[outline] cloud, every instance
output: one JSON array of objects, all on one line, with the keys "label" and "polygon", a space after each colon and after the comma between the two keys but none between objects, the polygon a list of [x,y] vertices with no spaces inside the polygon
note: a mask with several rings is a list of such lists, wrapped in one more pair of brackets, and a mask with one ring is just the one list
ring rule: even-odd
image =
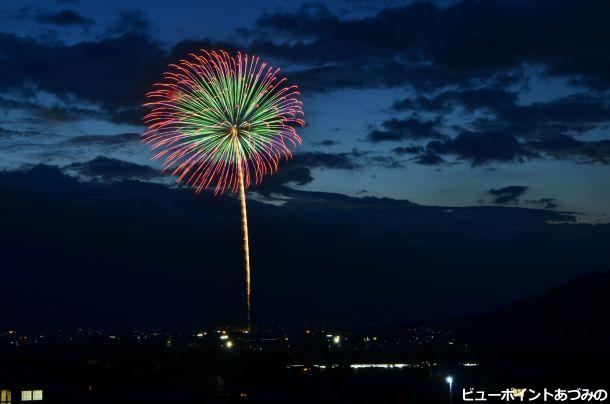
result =
[{"label": "cloud", "polygon": [[532,200],[526,200],[527,203],[530,204],[534,205],[543,206],[544,209],[553,209],[557,207],[556,199],[552,198],[540,198],[542,199]]},{"label": "cloud", "polygon": [[103,120],[115,123],[123,123],[136,125],[140,125],[143,113],[140,107],[128,108],[130,107],[119,107],[108,109],[101,109],[89,107],[80,107],[77,100],[70,100],[60,101],[54,105],[42,105],[26,98],[17,98],[13,99],[0,96],[0,107],[9,110],[27,111],[35,119],[42,120],[46,122],[65,122],[86,120],[90,119]]},{"label": "cloud", "polygon": [[[398,112],[413,110],[436,114],[435,123],[444,115],[461,109],[475,117],[472,121],[452,128],[463,131],[454,138],[429,142],[425,150],[440,155],[454,155],[461,160],[470,161],[474,166],[487,164],[494,161],[511,162],[522,162],[528,159],[548,157],[573,160],[583,163],[593,163],[606,164],[610,163],[610,140],[588,141],[580,140],[575,137],[594,129],[602,128],[610,123],[610,107],[602,96],[591,94],[575,94],[546,102],[537,102],[527,105],[519,104],[517,93],[495,88],[444,91],[432,97],[421,96],[411,97],[395,102],[392,108]],[[438,133],[444,128],[437,123],[434,133]],[[488,116],[474,115],[478,112],[485,112]],[[400,136],[394,136],[387,139],[399,140]]]},{"label": "cloud", "polygon": [[496,112],[509,110],[515,108],[518,98],[518,93],[499,88],[477,88],[479,89],[455,90],[443,91],[431,97],[421,96],[409,97],[395,102],[392,107],[393,110],[398,111],[421,110],[430,112],[443,113],[451,112],[458,107],[462,107],[469,112],[473,112],[480,109],[485,109]]},{"label": "cloud", "polygon": [[293,160],[295,165],[302,165],[311,168],[323,168],[347,170],[354,170],[360,168],[360,166],[353,157],[358,156],[358,152],[352,151],[354,152],[333,153],[315,152],[304,152],[295,154]]},{"label": "cloud", "polygon": [[[355,89],[388,88],[411,86],[420,91],[432,91],[458,82],[462,83],[471,79],[461,72],[455,72],[434,66],[427,66],[414,65],[403,62],[382,60],[380,61],[369,61],[365,63],[355,62],[346,62],[342,64],[328,63],[289,72],[287,76],[301,87],[305,92],[319,92],[324,93],[344,89]],[[250,46],[254,52],[273,55],[274,52],[267,49],[270,44],[255,42]],[[298,63],[306,63],[305,60]]]},{"label": "cloud", "polygon": [[141,35],[146,35],[150,33],[151,29],[151,22],[142,10],[132,9],[121,9],[119,13],[117,22],[108,27],[107,32],[110,34],[118,34],[135,33]]},{"label": "cloud", "polygon": [[265,13],[257,21],[258,34],[264,33],[274,35],[278,34],[292,38],[302,39],[309,37],[316,37],[333,30],[336,25],[340,22],[337,16],[331,13],[324,3],[318,3],[306,2],[301,5],[296,12],[283,12]]},{"label": "cloud", "polygon": [[[321,6],[298,9],[292,13],[268,13],[260,19],[258,25],[262,37],[269,31],[281,32],[293,39],[278,44],[262,38],[251,45],[258,51],[293,62],[341,66],[364,65],[359,73],[360,81],[353,78],[349,82],[368,82],[370,86],[380,85],[375,76],[366,79],[367,65],[403,61],[408,65],[448,72],[446,80],[460,85],[482,79],[521,70],[525,64],[542,66],[546,75],[564,77],[580,84],[599,89],[610,88],[610,56],[606,51],[610,31],[604,19],[597,17],[610,14],[610,6],[603,0],[567,0],[559,3],[553,0],[544,0],[536,2],[464,1],[445,7],[419,2],[384,10],[375,15],[360,19],[338,19]],[[335,81],[334,86],[346,86],[347,82]],[[343,70],[349,75],[351,69],[336,67],[336,71]],[[404,81],[397,81],[395,85],[402,85]]]},{"label": "cloud", "polygon": [[51,13],[39,14],[37,17],[37,21],[42,23],[55,25],[62,26],[79,25],[83,26],[95,24],[95,20],[83,16],[79,13],[73,10],[65,9],[56,13]]},{"label": "cloud", "polygon": [[383,130],[375,130],[368,134],[368,140],[374,143],[390,141],[415,140],[426,139],[447,139],[448,137],[440,132],[436,129],[440,121],[422,121],[412,117],[407,119],[393,119],[387,120],[382,123]]},{"label": "cloud", "polygon": [[487,193],[491,194],[494,198],[493,202],[497,204],[502,204],[513,203],[518,204],[520,197],[528,190],[528,186],[509,186],[501,188],[495,189],[490,189]]},{"label": "cloud", "polygon": [[182,40],[173,46],[167,58],[168,62],[175,63],[182,59],[188,58],[190,53],[196,53],[203,49],[222,49],[232,53],[236,53],[240,51],[244,52],[242,47],[234,43],[223,41],[216,41],[208,39],[204,39],[202,40]]},{"label": "cloud", "polygon": [[391,156],[374,155],[368,152],[364,152],[354,149],[348,152],[331,153],[319,152],[303,152],[295,153],[292,159],[282,164],[281,169],[273,175],[266,178],[264,182],[256,188],[259,193],[269,197],[271,192],[286,194],[293,191],[285,185],[295,185],[302,186],[313,182],[314,178],[311,173],[313,169],[322,169],[345,170],[350,171],[359,170],[366,166],[379,166],[389,169],[393,169],[403,167],[402,163]]},{"label": "cloud", "polygon": [[289,189],[287,186],[292,185],[303,186],[311,183],[314,179],[311,174],[311,170],[307,167],[302,166],[294,163],[294,159],[282,165],[280,170],[274,174],[268,177],[260,184],[255,186],[254,190],[270,200],[274,198],[270,197],[272,193],[284,193]]},{"label": "cloud", "polygon": [[414,160],[417,164],[424,165],[439,165],[445,162],[445,160],[437,154],[436,154],[432,152],[424,152],[426,153],[419,154]]},{"label": "cloud", "polygon": [[519,138],[534,139],[544,139],[554,135],[568,134],[575,135],[591,130],[602,124],[610,123],[610,106],[606,98],[599,95],[581,93],[565,96],[546,102],[536,102],[529,104],[519,103],[518,93],[497,88],[482,88],[473,90],[454,90],[442,92],[432,97],[420,96],[405,99],[395,102],[392,108],[397,111],[420,110],[442,114],[452,112],[460,108],[468,113],[485,112],[493,117],[479,117],[468,124],[469,129],[478,131],[489,130],[510,132]]},{"label": "cloud", "polygon": [[[13,108],[24,109],[42,115],[47,114],[50,119],[74,120],[91,118],[136,125],[141,125],[144,112],[141,106],[152,85],[160,80],[162,72],[167,65],[187,56],[188,52],[195,51],[201,48],[220,47],[230,50],[240,47],[227,43],[218,43],[210,41],[181,41],[168,51],[148,35],[148,25],[145,15],[138,11],[123,10],[116,30],[108,33],[112,35],[97,41],[80,42],[75,45],[47,44],[31,38],[23,38],[12,34],[0,33],[0,48],[2,52],[2,62],[0,66],[0,92],[7,94],[32,94],[47,92],[57,96],[61,103],[51,107],[28,102],[10,100],[3,96],[0,104],[9,102]],[[82,107],[83,104],[93,104],[93,107]]]},{"label": "cloud", "polygon": [[537,152],[542,152],[560,159],[575,159],[582,163],[597,163],[606,165],[610,164],[610,140],[590,141],[582,141],[566,135],[558,135],[546,140],[527,142],[526,147]]},{"label": "cloud", "polygon": [[398,147],[393,149],[392,152],[400,156],[407,155],[414,155],[411,160],[418,164],[423,165],[429,166],[445,164],[446,162],[442,157],[435,152],[430,150],[426,150],[426,148],[422,146],[409,146],[405,147]]},{"label": "cloud", "polygon": [[419,154],[424,152],[426,150],[421,146],[409,146],[407,147],[397,147],[392,150],[395,154],[400,155]]},{"label": "cloud", "polygon": [[338,145],[340,142],[330,139],[325,139],[321,141],[316,143],[316,145],[327,147]]},{"label": "cloud", "polygon": [[[610,164],[610,140],[585,141],[576,139],[572,136],[564,135],[545,135],[546,140],[520,141],[516,136],[505,132],[462,132],[453,138],[442,141],[430,141],[425,147],[419,146],[399,147],[392,150],[399,155],[411,154],[419,156],[416,161],[431,165],[445,161],[440,156],[446,155],[455,156],[458,160],[470,162],[474,166],[488,165],[493,162],[524,162],[528,160],[549,157],[566,160],[573,160],[579,163],[592,164]],[[397,140],[392,137],[385,140]]]},{"label": "cloud", "polygon": [[109,135],[90,135],[76,136],[69,139],[65,142],[74,145],[97,146],[114,146],[140,142],[140,134],[136,133],[121,133],[123,134]]},{"label": "cloud", "polygon": [[40,43],[30,38],[20,38],[13,35],[0,33],[0,46],[2,50],[3,62],[0,66],[0,91],[21,91],[29,86],[34,85],[36,89],[48,92],[68,100],[74,97],[78,100],[97,104],[104,110],[116,113],[133,108],[142,103],[145,93],[158,78],[165,62],[165,52],[144,36],[128,34],[95,42],[84,42],[71,46],[52,46]]},{"label": "cloud", "polygon": [[5,139],[20,138],[27,137],[40,136],[41,132],[34,130],[18,130],[8,129],[0,126],[0,139]]},{"label": "cloud", "polygon": [[267,197],[272,193],[283,193],[292,192],[285,185],[295,185],[302,186],[310,183],[315,179],[310,172],[314,169],[357,170],[363,166],[357,160],[365,156],[360,152],[354,150],[350,152],[335,153],[315,152],[301,152],[293,154],[293,158],[282,164],[281,169],[273,175],[266,178],[264,182],[256,187],[256,191]]},{"label": "cloud", "polygon": [[163,175],[160,171],[150,167],[115,159],[100,156],[92,160],[85,162],[72,163],[66,167],[67,170],[75,172],[82,176],[106,181],[111,180],[121,180],[130,179],[149,180],[162,177]]},{"label": "cloud", "polygon": [[474,166],[479,166],[488,164],[492,162],[506,162],[523,161],[529,158],[535,157],[535,154],[527,149],[511,134],[492,132],[488,133],[468,132],[464,132],[457,135],[455,138],[444,141],[432,141],[427,144],[426,151],[440,155],[453,155],[461,160],[468,161]]}]

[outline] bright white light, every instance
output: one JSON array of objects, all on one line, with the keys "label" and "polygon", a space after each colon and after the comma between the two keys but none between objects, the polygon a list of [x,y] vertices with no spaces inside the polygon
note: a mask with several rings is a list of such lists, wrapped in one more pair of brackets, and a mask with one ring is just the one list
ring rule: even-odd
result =
[{"label": "bright white light", "polygon": [[333,338],[333,342],[336,344],[339,344],[341,341],[341,337],[338,335]]},{"label": "bright white light", "polygon": [[362,363],[358,364],[351,364],[350,367],[354,369],[365,368],[382,368],[386,369],[391,368],[396,368],[401,369],[405,367],[410,367],[411,365],[403,363]]},{"label": "bright white light", "polygon": [[452,384],[453,380],[454,379],[450,376],[448,376],[447,378],[446,376],[446,381],[448,384]]},{"label": "bright white light", "polygon": [[230,348],[229,349],[233,347],[233,345],[234,345],[232,341],[227,341],[226,344],[226,348]]},{"label": "bright white light", "polygon": [[227,335],[221,335],[220,338],[222,340],[226,340],[230,337]]}]

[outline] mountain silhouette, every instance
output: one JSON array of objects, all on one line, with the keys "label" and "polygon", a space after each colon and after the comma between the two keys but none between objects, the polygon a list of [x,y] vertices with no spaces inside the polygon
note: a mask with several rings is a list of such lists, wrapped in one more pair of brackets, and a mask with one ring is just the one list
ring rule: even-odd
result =
[{"label": "mountain silhouette", "polygon": [[[607,320],[610,306],[610,270],[581,275],[541,294],[526,298],[484,315],[464,317],[448,321],[445,325],[451,327],[462,337],[483,345],[501,345],[519,348],[543,348],[547,350],[560,350],[564,352],[593,351],[608,350],[610,338],[610,324]],[[527,282],[527,278],[515,279],[515,283]]]}]

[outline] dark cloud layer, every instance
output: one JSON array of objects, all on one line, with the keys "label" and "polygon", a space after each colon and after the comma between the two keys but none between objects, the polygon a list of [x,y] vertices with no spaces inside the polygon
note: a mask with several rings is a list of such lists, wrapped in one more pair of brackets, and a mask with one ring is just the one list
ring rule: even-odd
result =
[{"label": "dark cloud layer", "polygon": [[[383,61],[396,61],[405,65],[418,65],[444,71],[443,79],[434,84],[442,86],[452,82],[458,84],[521,69],[525,63],[544,65],[546,75],[567,76],[584,85],[604,89],[610,87],[610,57],[605,49],[610,37],[608,19],[610,7],[604,0],[571,0],[559,2],[552,0],[530,1],[520,0],[511,2],[499,1],[465,1],[446,8],[439,8],[430,3],[414,3],[401,7],[384,10],[374,16],[358,20],[339,20],[322,6],[304,7],[292,13],[267,14],[259,20],[261,38],[252,45],[254,49],[291,61],[309,63],[314,60],[321,64],[335,64],[349,71],[348,65],[355,62],[368,66]],[[282,33],[298,38],[315,38],[308,41],[273,43],[265,36],[266,32]],[[287,21],[300,21],[294,24],[286,24]],[[372,75],[371,86],[376,84]]]},{"label": "dark cloud layer", "polygon": [[517,93],[496,88],[483,88],[474,90],[462,90],[444,91],[432,97],[419,96],[398,101],[393,105],[393,109],[399,111],[425,111],[441,114],[445,114],[461,108],[469,113],[479,111],[491,113],[491,117],[482,117],[476,118],[468,125],[471,129],[509,132],[519,138],[543,140],[558,135],[577,135],[595,128],[600,125],[610,123],[610,107],[605,97],[592,94],[575,94],[545,102],[537,102],[527,105],[519,104]]},{"label": "dark cloud layer", "polygon": [[325,139],[317,143],[317,145],[327,147],[338,145],[340,142],[330,139]]},{"label": "dark cloud layer", "polygon": [[117,22],[113,24],[107,29],[110,34],[115,34],[136,33],[142,35],[149,34],[151,29],[151,22],[142,10],[132,9],[122,9],[119,13],[119,17]]},{"label": "dark cloud layer", "polygon": [[502,204],[513,203],[517,204],[519,202],[519,198],[528,190],[528,186],[509,186],[501,188],[495,189],[491,189],[487,192],[494,197],[493,202],[497,204]]},{"label": "dark cloud layer", "polygon": [[123,134],[109,135],[88,135],[76,136],[69,139],[67,143],[74,145],[91,146],[116,146],[140,142],[141,136],[139,133],[121,133]]},{"label": "dark cloud layer", "polygon": [[[591,17],[609,15],[605,2],[589,0],[584,2],[568,1],[559,3],[546,0],[531,4],[525,1],[507,3],[498,1],[466,2],[442,9],[430,4],[418,3],[383,11],[374,16],[360,20],[340,20],[320,4],[308,4],[293,13],[266,13],[258,22],[259,31],[249,48],[258,53],[313,65],[290,75],[310,91],[349,87],[356,88],[387,87],[404,85],[442,87],[453,83],[463,85],[485,77],[504,82],[527,62],[544,64],[548,74],[565,75],[582,82],[603,87],[610,83],[607,68],[610,58],[604,48],[608,38],[608,29],[602,18]],[[23,44],[17,38],[4,38],[2,45],[8,49],[25,45],[43,64],[62,61],[61,55],[74,56],[58,66],[57,70],[68,73],[68,62],[81,52],[83,61],[92,56],[86,48],[99,48],[100,56],[108,58],[106,51],[110,46],[119,55],[131,55],[128,61],[114,58],[117,75],[139,82],[151,77],[140,78],[130,66],[139,67],[144,62],[150,63],[147,70],[157,74],[166,60],[159,46],[149,39],[115,39],[116,43],[105,40],[84,46],[50,48],[32,41]],[[114,32],[144,34],[150,32],[150,23],[139,10],[123,10]],[[297,43],[276,44],[266,39],[265,32],[293,36]],[[171,56],[183,56],[184,44],[178,44]],[[64,14],[74,21],[80,20],[73,11],[63,10]],[[12,60],[16,53],[7,54],[9,63],[23,65],[22,60]],[[130,91],[133,86],[123,88],[134,97],[142,92]],[[32,79],[48,84],[46,78],[33,75]],[[313,41],[303,42],[298,40],[313,36]],[[233,44],[222,44],[231,49],[240,47]],[[189,41],[206,45],[211,41]]]},{"label": "dark cloud layer", "polygon": [[[610,157],[609,140],[591,141],[580,140],[575,137],[594,129],[607,127],[610,122],[610,108],[603,97],[589,94],[578,94],[560,98],[546,102],[539,102],[528,105],[519,104],[517,93],[503,90],[486,88],[487,89],[444,91],[432,97],[421,96],[400,100],[393,105],[393,109],[400,112],[421,111],[436,114],[439,118],[445,114],[463,110],[468,113],[485,112],[488,116],[475,118],[461,128],[462,132],[452,139],[427,143],[426,151],[441,155],[446,154],[454,155],[475,165],[487,164],[491,162],[524,161],[525,159],[549,156],[562,159],[571,159],[583,163],[593,163],[608,164]],[[385,136],[385,140],[400,139],[399,132]],[[437,132],[441,136],[442,126],[437,123]]]},{"label": "dark cloud layer", "polygon": [[94,179],[109,180],[121,180],[132,179],[149,180],[161,177],[162,173],[154,168],[111,158],[100,156],[92,160],[85,162],[72,163],[65,168],[69,171],[75,172],[82,176]]},{"label": "dark cloud layer", "polygon": [[61,26],[78,25],[82,25],[84,26],[94,24],[95,21],[93,19],[84,17],[79,13],[73,10],[67,9],[54,13],[49,13],[39,14],[36,20],[42,23],[56,25]]},{"label": "dark cloud layer", "polygon": [[134,34],[128,34],[115,38],[105,39],[98,42],[85,42],[70,46],[50,46],[41,44],[30,38],[19,38],[9,34],[0,34],[0,46],[3,56],[3,62],[0,66],[0,90],[9,91],[20,91],[29,83],[35,84],[37,88],[63,97],[74,96],[81,100],[97,103],[109,111],[118,112],[142,103],[145,92],[156,79],[164,63],[164,52],[156,45],[144,37]]},{"label": "dark cloud layer", "polygon": [[332,31],[340,21],[336,15],[332,14],[324,4],[320,3],[306,2],[295,12],[283,12],[267,13],[260,17],[257,23],[257,28],[263,32],[268,31],[272,34],[277,34],[286,35],[291,38],[302,39],[308,37],[316,37]]},{"label": "dark cloud layer", "polygon": [[[299,323],[314,319],[346,324],[367,322],[392,323],[480,310],[514,299],[515,295],[528,294],[546,286],[550,279],[564,279],[576,273],[593,269],[610,260],[606,247],[610,234],[608,225],[551,225],[547,222],[572,220],[572,216],[543,210],[499,207],[446,208],[421,206],[405,201],[383,198],[351,198],[343,195],[285,189],[286,204],[278,207],[249,200],[256,317],[261,324]],[[83,182],[67,176],[55,167],[39,166],[29,171],[0,173],[1,209],[5,216],[0,234],[0,252],[3,257],[3,282],[13,285],[28,284],[29,299],[19,299],[22,288],[7,288],[4,325],[29,326],[138,326],[210,324],[221,321],[235,323],[242,321],[243,286],[240,251],[239,201],[229,196],[216,198],[205,192],[195,197],[191,191],[135,181]],[[527,275],[528,282],[518,288],[497,288],[497,284]]]},{"label": "dark cloud layer", "polygon": [[440,133],[437,129],[439,121],[424,121],[414,118],[409,118],[404,120],[396,119],[390,119],[382,123],[383,130],[375,130],[370,133],[368,139],[374,143],[388,141],[417,140],[424,139],[447,139],[448,136]]},{"label": "dark cloud layer", "polygon": [[293,165],[302,165],[311,168],[325,168],[347,170],[354,170],[359,168],[359,164],[354,160],[354,156],[357,152],[334,153],[312,152],[303,152],[294,155]]},{"label": "dark cloud layer", "polygon": [[430,141],[426,147],[426,152],[441,155],[453,155],[462,160],[470,161],[473,166],[483,165],[493,161],[508,162],[518,161],[535,156],[532,152],[523,147],[515,137],[509,134],[492,132],[488,133],[464,132],[456,136],[455,138],[444,141]]},{"label": "dark cloud layer", "polygon": [[[462,87],[486,80],[505,85],[524,78],[521,71],[525,62],[543,65],[547,74],[564,76],[596,88],[607,88],[610,83],[610,58],[606,51],[610,33],[604,17],[610,14],[607,3],[601,0],[555,2],[548,0],[532,3],[521,0],[514,2],[491,1],[461,2],[449,7],[439,8],[430,3],[417,3],[385,10],[365,19],[339,19],[320,3],[307,3],[294,12],[267,13],[260,18],[251,44],[217,44],[208,40],[186,41],[175,46],[168,59],[160,46],[147,36],[150,32],[150,22],[140,10],[123,9],[120,13],[120,19],[109,32],[126,36],[71,46],[50,46],[4,34],[0,42],[5,52],[5,77],[17,84],[27,78],[49,90],[62,94],[70,92],[89,100],[107,102],[107,98],[90,88],[103,82],[116,102],[117,95],[112,86],[121,87],[131,100],[127,107],[134,108],[145,87],[153,82],[166,62],[183,56],[188,48],[213,45],[234,49],[244,47],[261,54],[309,65],[290,76],[310,91],[326,91],[339,88],[355,88],[390,87],[410,85],[422,89],[441,88],[454,83]],[[72,10],[63,10],[57,14],[41,16],[47,20],[68,23],[84,23],[89,21]],[[76,77],[76,85],[61,77],[44,77],[50,64],[67,77]],[[18,75],[13,66],[39,66],[36,74],[30,68]],[[78,72],[75,67],[77,58],[81,61],[90,61]],[[89,84],[79,79],[83,72],[91,72]],[[269,38],[293,38],[283,43],[271,42]],[[104,66],[111,61],[115,71],[107,71]],[[106,81],[101,76],[102,72],[108,72]],[[27,60],[19,54],[31,55]]]},{"label": "dark cloud layer", "polygon": [[532,205],[544,207],[542,208],[546,209],[553,209],[557,207],[557,203],[555,199],[553,198],[539,198],[541,199],[533,200],[526,200],[526,202]]},{"label": "dark cloud layer", "polygon": [[590,141],[582,141],[566,135],[559,135],[546,140],[533,142],[529,142],[525,145],[531,150],[543,152],[549,155],[559,158],[575,158],[584,163],[597,163],[606,165],[610,164],[610,140]]}]

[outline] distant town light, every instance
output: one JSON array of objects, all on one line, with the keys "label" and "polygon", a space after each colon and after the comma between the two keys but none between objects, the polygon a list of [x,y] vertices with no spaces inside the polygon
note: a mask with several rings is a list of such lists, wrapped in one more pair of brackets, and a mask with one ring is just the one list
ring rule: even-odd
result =
[{"label": "distant town light", "polygon": [[452,404],[452,389],[453,377],[451,376],[447,376],[445,380],[449,385],[449,403]]},{"label": "distant town light", "polygon": [[233,342],[229,340],[230,341],[227,341],[225,346],[227,347],[225,348],[229,348],[229,349],[233,347],[234,343]]},{"label": "distant town light", "polygon": [[220,338],[222,340],[226,340],[230,337],[227,335],[221,335]]},{"label": "distant town light", "polygon": [[12,401],[12,394],[10,390],[0,390],[0,403],[5,404],[3,403],[8,403],[10,404]]},{"label": "distant town light", "polygon": [[333,342],[336,344],[339,344],[341,341],[341,337],[338,335],[337,335],[333,338]]},{"label": "distant town light", "polygon": [[391,369],[395,368],[400,369],[407,367],[410,367],[411,365],[404,363],[358,363],[356,364],[352,364],[351,363],[350,368],[356,369],[365,368],[378,368]]},{"label": "distant town light", "polygon": [[21,391],[21,401],[39,401],[43,400],[43,390],[25,390]]}]

